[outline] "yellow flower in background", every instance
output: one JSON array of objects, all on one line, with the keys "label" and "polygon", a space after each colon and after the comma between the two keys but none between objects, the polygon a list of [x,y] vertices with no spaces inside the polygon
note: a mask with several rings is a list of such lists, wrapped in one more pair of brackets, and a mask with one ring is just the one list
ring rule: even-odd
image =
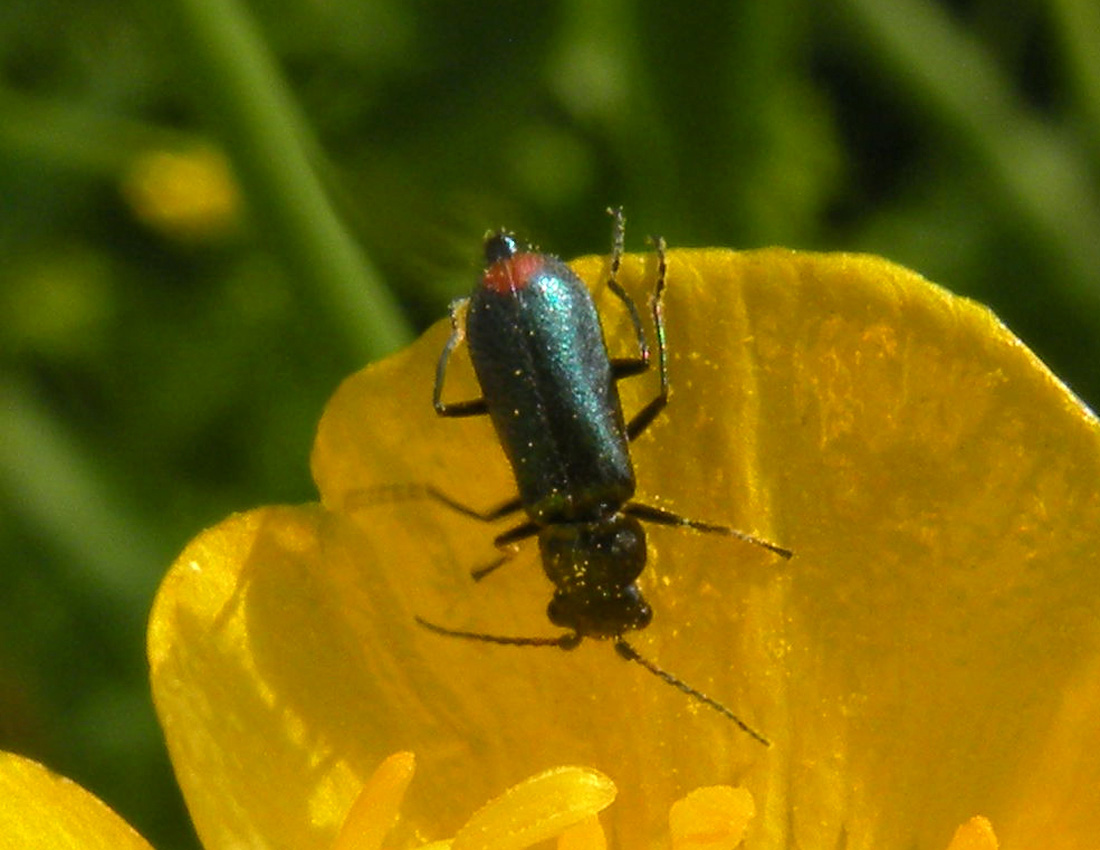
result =
[{"label": "yellow flower in background", "polygon": [[[553,636],[544,608],[551,594],[533,543],[479,584],[469,574],[493,558],[492,528],[429,500],[385,498],[405,485],[433,485],[461,503],[488,509],[514,494],[512,476],[487,420],[438,419],[430,403],[434,368],[448,330],[442,322],[410,349],[347,379],[324,412],[312,458],[321,504],[263,508],[229,518],[188,545],[161,587],[148,634],[154,696],[179,780],[204,847],[372,847],[521,848],[556,836],[559,848],[919,848],[961,850],[1093,847],[1100,827],[1100,590],[1100,425],[990,313],[878,258],[779,251],[743,252],[671,251],[666,308],[672,391],[668,409],[632,447],[642,502],[764,536],[796,551],[790,562],[733,539],[653,527],[643,589],[654,609],[654,623],[631,638],[641,653],[727,705],[773,741],[765,748],[720,716],[592,640],[573,650],[503,647],[450,639],[417,627],[413,617],[490,634]],[[589,257],[574,266],[598,292],[613,354],[630,354],[630,320],[602,285],[607,260]],[[639,302],[653,287],[653,257],[625,259],[623,283]],[[628,416],[656,392],[653,375],[620,384]],[[478,396],[461,355],[448,379],[449,398]]]},{"label": "yellow flower in background", "polygon": [[169,237],[185,241],[209,239],[231,232],[238,226],[242,213],[242,197],[228,160],[221,151],[207,147],[196,147],[186,150],[153,150],[145,153],[135,159],[123,181],[122,193],[137,218],[150,227]]}]

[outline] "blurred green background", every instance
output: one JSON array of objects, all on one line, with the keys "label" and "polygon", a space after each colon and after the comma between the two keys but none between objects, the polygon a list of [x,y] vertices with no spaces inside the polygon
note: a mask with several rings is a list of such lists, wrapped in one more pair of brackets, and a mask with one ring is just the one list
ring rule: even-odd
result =
[{"label": "blurred green background", "polygon": [[0,20],[0,747],[33,756],[94,790],[162,848],[193,846],[145,686],[144,622],[159,579],[189,538],[235,509],[315,498],[307,463],[314,425],[340,379],[444,315],[447,299],[471,287],[484,230],[505,225],[565,257],[609,249],[608,204],[626,206],[628,247],[640,250],[646,233],[661,233],[674,246],[788,247],[877,252],[989,305],[1088,403],[1100,398],[1100,9],[1093,0],[836,0],[756,0],[670,4],[641,0],[447,3],[382,0],[158,0],[6,0]]}]

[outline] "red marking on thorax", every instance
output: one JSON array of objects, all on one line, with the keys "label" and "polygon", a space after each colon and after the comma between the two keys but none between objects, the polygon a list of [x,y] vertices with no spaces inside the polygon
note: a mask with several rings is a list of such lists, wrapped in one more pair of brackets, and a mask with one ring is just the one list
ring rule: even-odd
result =
[{"label": "red marking on thorax", "polygon": [[482,279],[482,285],[500,295],[524,289],[542,269],[544,262],[543,255],[535,253],[518,253],[511,257],[497,261],[487,269]]}]

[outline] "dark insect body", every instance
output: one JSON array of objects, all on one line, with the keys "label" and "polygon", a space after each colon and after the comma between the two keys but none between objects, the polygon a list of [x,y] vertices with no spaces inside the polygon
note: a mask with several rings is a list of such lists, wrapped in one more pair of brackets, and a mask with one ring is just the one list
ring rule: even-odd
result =
[{"label": "dark insect body", "polygon": [[[565,263],[547,254],[519,250],[512,236],[502,232],[486,237],[486,270],[471,296],[451,304],[452,333],[440,356],[432,399],[440,416],[489,415],[515,475],[520,496],[482,514],[432,490],[434,496],[464,514],[491,522],[524,509],[528,519],[494,539],[500,549],[537,535],[544,572],[556,589],[547,611],[551,622],[568,630],[557,638],[509,637],[448,629],[418,618],[421,625],[443,635],[508,645],[574,648],[585,638],[610,639],[620,657],[636,662],[675,687],[722,713],[761,743],[768,742],[721,704],[641,657],[622,635],[646,627],[653,615],[636,582],[646,565],[647,543],[642,521],[734,536],[788,558],[793,553],[767,541],[723,526],[694,521],[661,509],[633,502],[635,478],[628,444],[649,426],[668,402],[669,381],[662,307],[666,273],[663,241],[657,240],[658,276],[651,304],[656,337],[660,392],[628,421],[624,419],[616,381],[643,373],[650,367],[650,353],[636,305],[616,281],[623,249],[623,216],[614,210],[615,233],[608,287],[629,311],[639,349],[636,358],[614,359],[609,356],[598,314],[587,287]],[[441,399],[450,354],[464,335],[483,397],[449,404]],[[479,579],[503,563],[503,558],[473,574]]]}]

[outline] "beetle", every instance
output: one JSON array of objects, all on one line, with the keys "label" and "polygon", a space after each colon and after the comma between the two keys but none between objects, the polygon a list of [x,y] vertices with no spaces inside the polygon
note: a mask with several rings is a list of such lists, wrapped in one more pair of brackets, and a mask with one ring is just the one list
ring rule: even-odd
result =
[{"label": "beetle", "polygon": [[[611,640],[617,653],[728,717],[759,742],[768,742],[723,705],[641,657],[623,635],[647,627],[653,614],[637,583],[648,559],[644,522],[730,535],[790,559],[792,551],[752,535],[724,526],[689,519],[663,509],[633,501],[636,483],[629,444],[646,430],[668,403],[670,385],[663,308],[667,269],[664,240],[656,240],[657,280],[651,301],[660,384],[659,393],[628,420],[624,419],[617,381],[646,372],[651,367],[651,355],[637,306],[617,281],[624,248],[624,219],[621,210],[609,210],[614,219],[613,247],[607,286],[629,313],[639,353],[631,358],[613,358],[609,355],[597,309],[586,285],[562,260],[548,254],[519,248],[513,235],[503,231],[488,234],[484,244],[486,268],[470,297],[451,302],[451,334],[439,357],[432,402],[440,417],[488,415],[515,475],[519,495],[487,513],[477,512],[430,487],[431,494],[457,511],[490,522],[524,510],[527,519],[494,538],[499,549],[537,536],[543,569],[555,589],[547,610],[550,622],[567,630],[557,637],[507,637],[447,628],[417,617],[419,624],[442,635],[507,645],[575,647],[585,638]],[[443,397],[449,358],[464,337],[482,394],[481,398],[447,403]],[[478,580],[503,563],[503,558],[473,573]]]}]

